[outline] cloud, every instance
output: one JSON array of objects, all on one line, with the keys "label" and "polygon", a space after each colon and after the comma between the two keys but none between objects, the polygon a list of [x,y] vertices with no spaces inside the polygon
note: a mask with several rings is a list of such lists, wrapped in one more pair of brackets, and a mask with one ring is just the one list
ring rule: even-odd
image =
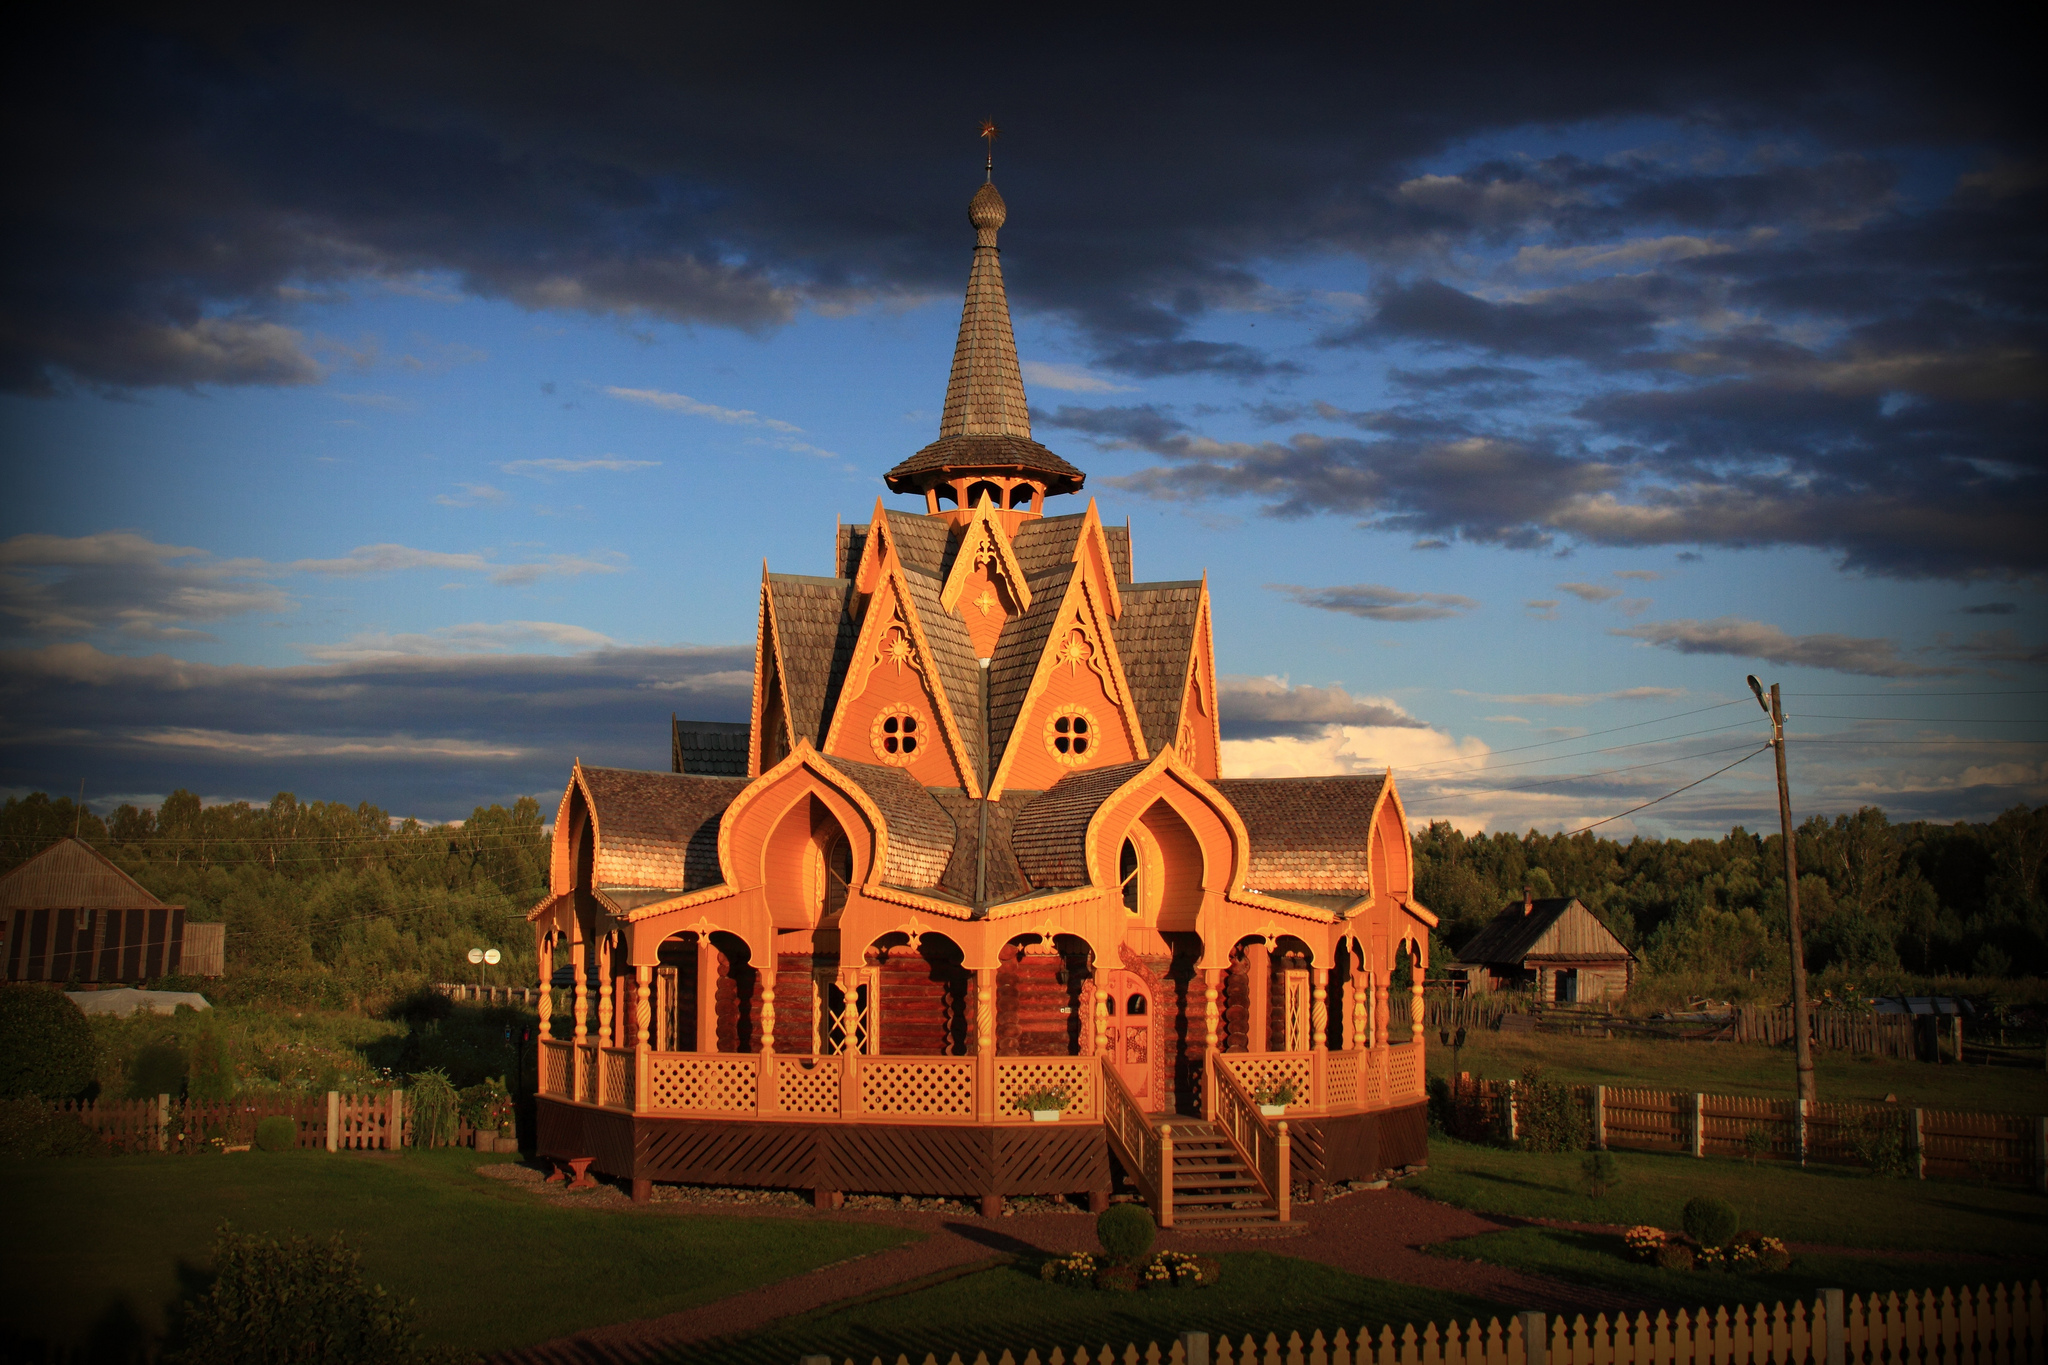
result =
[{"label": "cloud", "polygon": [[2020,641],[2016,632],[2010,629],[1976,632],[1968,641],[1952,646],[1951,650],[1957,657],[1985,663],[2012,663],[2030,665],[2048,664],[2048,643],[2028,645]]},{"label": "cloud", "polygon": [[1963,614],[1978,615],[2008,615],[2016,613],[2018,609],[2017,604],[2009,601],[1998,601],[1971,605],[1960,609]]},{"label": "cloud", "polygon": [[1611,633],[1682,653],[1726,655],[1867,676],[1899,678],[1957,675],[1965,669],[1918,664],[1901,657],[1897,643],[1889,639],[1823,633],[1793,636],[1770,624],[1723,616],[1710,621],[1676,620],[1615,629]]},{"label": "cloud", "polygon": [[1410,622],[1450,618],[1480,605],[1473,599],[1456,594],[1408,592],[1380,585],[1358,584],[1314,588],[1288,584],[1267,584],[1268,590],[1282,593],[1301,605],[1385,622]]},{"label": "cloud", "polygon": [[730,425],[755,426],[786,433],[800,433],[802,428],[786,422],[763,417],[751,410],[725,408],[697,400],[682,394],[649,389],[615,387],[606,387],[605,392],[612,397]]},{"label": "cloud", "polygon": [[1654,341],[1657,313],[1637,300],[1576,297],[1564,291],[1523,301],[1489,302],[1432,279],[1388,288],[1376,296],[1373,317],[1323,335],[1322,346],[1374,346],[1404,341],[1436,346],[1467,346],[1495,354],[1536,358],[1607,357],[1618,351],[1646,348]]},{"label": "cloud", "polygon": [[1614,576],[1621,579],[1636,581],[1659,581],[1664,577],[1660,572],[1652,570],[1615,570]]},{"label": "cloud", "polygon": [[1065,392],[1096,393],[1130,392],[1134,386],[1119,384],[1092,373],[1081,367],[1027,360],[1020,362],[1023,378],[1028,386]]},{"label": "cloud", "polygon": [[1352,698],[1342,686],[1317,687],[1309,685],[1290,686],[1284,679],[1226,675],[1218,678],[1220,723],[1225,740],[1315,736],[1330,726],[1417,728],[1426,725],[1388,699]]},{"label": "cloud", "polygon": [[291,597],[258,576],[268,567],[254,560],[222,560],[198,548],[160,544],[134,531],[111,531],[75,537],[28,533],[0,541],[0,617],[6,635],[16,637],[114,635],[143,640],[209,639],[191,623],[213,623],[248,614],[291,610]]},{"label": "cloud", "polygon": [[495,623],[471,623],[438,628],[420,633],[367,632],[338,643],[303,646],[302,653],[319,662],[340,663],[392,658],[445,657],[473,654],[512,652],[516,647],[543,644],[567,650],[585,650],[615,646],[616,642],[597,632],[569,624],[538,621],[511,621]]},{"label": "cloud", "polygon": [[541,477],[553,473],[571,474],[596,471],[621,472],[660,466],[661,461],[628,459],[608,455],[588,459],[576,460],[561,458],[528,459],[503,463],[499,467],[507,473],[532,477]]},{"label": "cloud", "polygon": [[480,552],[435,552],[389,543],[357,547],[341,558],[298,560],[282,567],[290,571],[324,576],[355,577],[426,569],[488,573],[495,584],[521,587],[547,577],[573,577],[591,573],[614,573],[622,570],[624,556],[613,553],[602,559],[576,555],[554,555],[541,560],[512,563],[499,562]]},{"label": "cloud", "polygon": [[467,507],[481,505],[495,505],[505,502],[508,496],[504,491],[487,484],[458,483],[459,494],[439,494],[433,500],[440,505],[455,507]]},{"label": "cloud", "polygon": [[1612,587],[1581,582],[1558,583],[1557,588],[1590,603],[1598,603],[1622,596],[1622,590]]}]

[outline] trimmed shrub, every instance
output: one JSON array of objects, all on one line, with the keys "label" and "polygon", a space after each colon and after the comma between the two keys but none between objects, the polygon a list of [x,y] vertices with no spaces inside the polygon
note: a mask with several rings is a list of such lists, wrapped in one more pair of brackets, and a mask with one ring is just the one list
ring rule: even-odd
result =
[{"label": "trimmed shrub", "polygon": [[93,1084],[96,1072],[96,1051],[91,1027],[82,1011],[60,992],[33,985],[0,985],[0,1098],[36,1097],[52,1101],[79,1097]]},{"label": "trimmed shrub", "polygon": [[138,1050],[129,1069],[127,1097],[131,1099],[154,1099],[159,1095],[182,1096],[186,1084],[187,1064],[185,1053],[174,1041],[165,1040],[147,1044]]},{"label": "trimmed shrub", "polygon": [[40,1100],[30,1098],[0,1099],[0,1159],[28,1159],[49,1157],[109,1154],[111,1149],[99,1140],[76,1114],[63,1112]]},{"label": "trimmed shrub", "polygon": [[238,1232],[223,1224],[213,1248],[215,1278],[207,1291],[183,1305],[174,1326],[169,1365],[268,1365],[317,1360],[327,1365],[414,1365],[457,1358],[443,1351],[429,1352],[420,1345],[411,1301],[399,1301],[363,1279],[359,1256],[337,1236],[323,1244],[301,1235],[282,1241]]},{"label": "trimmed shrub", "polygon": [[1687,1235],[1702,1248],[1718,1248],[1732,1241],[1739,1227],[1739,1218],[1734,1206],[1719,1197],[1701,1196],[1687,1202],[1682,1212],[1682,1225]]},{"label": "trimmed shrub", "polygon": [[1541,1068],[1531,1067],[1524,1070],[1515,1090],[1517,1129],[1522,1149],[1537,1152],[1565,1152],[1582,1150],[1587,1146],[1590,1135],[1590,1121],[1570,1087],[1545,1080]]},{"label": "trimmed shrub", "polygon": [[489,1078],[477,1084],[463,1088],[458,1092],[460,1120],[479,1131],[496,1132],[511,1122],[513,1113],[512,1101],[501,1078]]},{"label": "trimmed shrub", "polygon": [[1595,1151],[1588,1154],[1581,1164],[1582,1181],[1588,1194],[1596,1198],[1601,1197],[1621,1181],[1619,1163],[1612,1153],[1605,1151]]},{"label": "trimmed shrub", "polygon": [[1099,1290],[1122,1292],[1131,1292],[1140,1288],[1140,1271],[1136,1266],[1123,1264],[1112,1264],[1101,1267],[1095,1275],[1094,1286]]},{"label": "trimmed shrub", "polygon": [[201,1030],[193,1040],[186,1084],[186,1094],[189,1099],[205,1101],[233,1099],[237,1090],[237,1076],[235,1066],[220,1035],[215,1029],[209,1027]]},{"label": "trimmed shrub", "polygon": [[1156,1226],[1151,1212],[1139,1203],[1122,1203],[1113,1205],[1097,1217],[1096,1232],[1098,1240],[1111,1260],[1121,1265],[1132,1266],[1144,1258],[1151,1248],[1156,1232]]},{"label": "trimmed shrub", "polygon": [[1098,1265],[1094,1257],[1084,1252],[1075,1252],[1062,1257],[1047,1260],[1040,1266],[1040,1278],[1046,1282],[1076,1289],[1092,1289]]},{"label": "trimmed shrub", "polygon": [[259,1120],[254,1135],[254,1146],[266,1152],[290,1151],[296,1147],[297,1135],[297,1122],[292,1117],[284,1115],[272,1115]]},{"label": "trimmed shrub", "polygon": [[1684,1244],[1676,1242],[1667,1242],[1656,1249],[1654,1253],[1654,1263],[1661,1269],[1677,1271],[1690,1271],[1694,1269],[1695,1259],[1693,1250]]},{"label": "trimmed shrub", "polygon": [[446,1073],[437,1068],[412,1074],[408,1079],[406,1103],[412,1115],[414,1145],[426,1147],[452,1146],[456,1136],[460,1099]]}]

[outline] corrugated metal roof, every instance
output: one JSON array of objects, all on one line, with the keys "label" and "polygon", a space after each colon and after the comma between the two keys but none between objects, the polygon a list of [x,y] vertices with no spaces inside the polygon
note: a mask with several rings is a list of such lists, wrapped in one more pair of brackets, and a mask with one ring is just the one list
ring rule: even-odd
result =
[{"label": "corrugated metal roof", "polygon": [[89,844],[74,838],[64,838],[0,878],[0,910],[55,908],[130,909],[164,907],[163,903]]}]

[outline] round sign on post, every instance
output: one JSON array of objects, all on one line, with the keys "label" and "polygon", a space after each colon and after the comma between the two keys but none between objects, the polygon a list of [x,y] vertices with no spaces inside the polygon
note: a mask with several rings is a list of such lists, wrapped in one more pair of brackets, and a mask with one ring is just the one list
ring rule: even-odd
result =
[{"label": "round sign on post", "polygon": [[472,948],[467,955],[467,960],[472,964],[481,964],[484,960],[485,955],[482,949]]},{"label": "round sign on post", "polygon": [[497,965],[501,959],[501,954],[499,950],[493,948],[485,951],[483,955],[483,959],[486,964],[493,965]]}]

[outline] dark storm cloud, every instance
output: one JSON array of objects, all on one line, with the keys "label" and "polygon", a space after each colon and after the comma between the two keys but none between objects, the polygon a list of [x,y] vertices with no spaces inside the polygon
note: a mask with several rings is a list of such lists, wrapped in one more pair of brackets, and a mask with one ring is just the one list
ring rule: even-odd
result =
[{"label": "dark storm cloud", "polygon": [[1387,703],[1352,698],[1342,686],[1291,685],[1269,678],[1225,675],[1218,680],[1222,734],[1225,739],[1308,738],[1319,735],[1332,726],[1427,728],[1426,723]]},{"label": "dark storm cloud", "polygon": [[1379,298],[1373,318],[1324,337],[1323,345],[1342,346],[1409,340],[1434,345],[1462,345],[1498,354],[1540,358],[1606,356],[1651,344],[1658,313],[1631,300],[1596,301],[1564,296],[1532,302],[1487,302],[1432,279],[1386,290]]},{"label": "dark storm cloud", "polygon": [[213,795],[262,799],[279,789],[446,818],[464,815],[476,801],[560,788],[574,759],[628,768],[667,769],[669,713],[693,719],[744,721],[751,692],[752,647],[607,649],[578,654],[395,658],[299,667],[214,666],[155,656],[132,659],[75,643],[0,654],[0,788],[73,790],[82,777],[91,792],[165,792],[181,786]]},{"label": "dark storm cloud", "polygon": [[1407,591],[1376,584],[1359,584],[1312,587],[1283,584],[1267,584],[1268,590],[1281,593],[1300,605],[1381,622],[1414,622],[1450,618],[1477,608],[1479,604],[1471,598],[1455,594]]}]

